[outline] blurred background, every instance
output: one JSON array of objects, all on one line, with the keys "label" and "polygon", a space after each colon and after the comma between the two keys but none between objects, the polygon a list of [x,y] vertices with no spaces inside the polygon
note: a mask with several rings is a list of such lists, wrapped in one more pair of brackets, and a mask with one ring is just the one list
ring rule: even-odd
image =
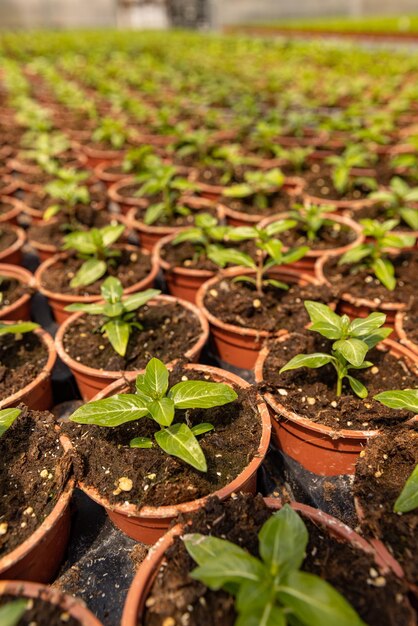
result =
[{"label": "blurred background", "polygon": [[352,22],[363,16],[372,15],[376,17],[389,15],[393,16],[392,30],[408,32],[411,20],[408,16],[418,12],[418,0],[299,0],[292,2],[285,0],[0,0],[0,29],[29,28],[131,28],[135,29],[180,27],[197,28],[222,28],[235,25],[261,23],[266,24],[275,23],[292,18],[311,19],[329,16],[351,18]]}]

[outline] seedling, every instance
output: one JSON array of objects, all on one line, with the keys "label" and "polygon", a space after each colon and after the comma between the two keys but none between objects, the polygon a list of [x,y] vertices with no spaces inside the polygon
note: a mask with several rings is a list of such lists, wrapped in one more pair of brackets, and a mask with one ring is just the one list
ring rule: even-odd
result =
[{"label": "seedling", "polygon": [[129,149],[126,154],[122,162],[122,171],[130,174],[133,173],[137,174],[144,171],[148,171],[157,166],[161,163],[161,161],[151,146],[147,145],[140,145],[142,146]]},{"label": "seedling", "polygon": [[359,318],[352,320],[346,315],[340,316],[324,304],[312,301],[305,301],[304,304],[312,323],[309,329],[333,341],[330,353],[299,354],[292,358],[286,365],[281,368],[280,373],[304,367],[316,369],[332,363],[337,375],[336,397],[341,397],[343,380],[347,379],[353,392],[359,397],[363,399],[369,395],[365,386],[348,372],[370,368],[373,364],[365,359],[369,350],[391,334],[392,328],[381,328],[387,318],[384,314],[375,312],[364,318]]},{"label": "seedling", "polygon": [[88,231],[77,231],[70,233],[64,237],[63,250],[74,250],[78,253],[78,257],[82,259],[86,259],[73,278],[71,279],[70,286],[74,288],[83,287],[91,284],[102,277],[108,271],[108,266],[114,264],[115,258],[121,256],[121,251],[111,247],[121,236],[126,228],[122,223],[117,225],[108,225],[100,229],[93,228]]},{"label": "seedling", "polygon": [[147,417],[155,421],[161,428],[154,433],[154,440],[144,437],[138,437],[131,440],[129,445],[133,448],[151,448],[155,443],[166,453],[176,457],[202,472],[207,472],[207,462],[197,438],[213,429],[213,425],[205,422],[190,428],[186,412],[184,419],[175,411],[182,409],[206,409],[225,405],[237,399],[237,393],[227,384],[193,380],[180,382],[169,389],[169,371],[160,360],[154,358],[149,361],[144,374],[140,374],[136,379],[136,394],[122,394],[88,403],[76,410],[70,418],[73,422],[106,427],[116,427],[128,422]]},{"label": "seedling", "polygon": [[157,196],[161,195],[161,201],[150,204],[145,213],[144,220],[145,224],[150,225],[154,224],[158,219],[164,217],[168,220],[176,215],[188,216],[192,211],[180,202],[181,195],[187,191],[191,191],[197,189],[196,185],[185,178],[179,176],[175,167],[167,165],[161,164],[159,166],[143,173],[136,177],[137,182],[141,183],[141,188],[134,194],[140,197],[147,196]]},{"label": "seedling", "polygon": [[295,147],[286,149],[278,147],[276,156],[281,158],[285,160],[287,164],[290,164],[295,172],[300,173],[307,167],[308,161],[308,157],[313,153],[313,149],[308,147]]},{"label": "seedling", "polygon": [[82,311],[90,315],[99,315],[104,318],[104,322],[100,328],[100,332],[105,335],[114,349],[120,356],[124,357],[126,353],[127,348],[132,331],[135,328],[142,330],[143,326],[135,318],[135,312],[152,298],[160,294],[159,290],[151,289],[128,296],[123,297],[123,287],[121,283],[117,278],[110,276],[103,282],[101,289],[101,293],[104,303],[95,303],[91,304],[79,303],[73,303],[64,309],[71,312]]},{"label": "seedling", "polygon": [[318,238],[319,231],[325,226],[332,226],[334,223],[330,220],[326,219],[326,215],[335,210],[332,206],[310,204],[305,206],[299,204],[295,204],[290,212],[290,216],[297,222],[297,226],[304,231],[309,242],[315,242]]},{"label": "seedling", "polygon": [[63,210],[67,213],[71,221],[74,221],[75,208],[79,204],[87,205],[90,201],[90,194],[88,188],[80,183],[87,179],[89,175],[86,171],[78,171],[72,168],[63,168],[56,171],[56,179],[50,182],[45,185],[45,192],[52,198],[59,201],[59,203],[49,206],[43,214],[43,219],[48,220]]},{"label": "seedling", "polygon": [[258,534],[260,558],[256,558],[241,547],[227,540],[200,534],[188,534],[183,538],[186,549],[198,566],[189,575],[214,591],[222,589],[235,597],[235,607],[238,614],[235,626],[294,626],[366,626],[356,612],[340,593],[320,577],[300,570],[305,558],[309,537],[306,525],[298,514],[287,504],[279,511],[274,513],[264,524]]},{"label": "seedling", "polygon": [[408,203],[418,202],[418,187],[410,187],[404,180],[399,177],[393,177],[390,182],[389,189],[375,192],[369,197],[383,203],[386,207],[386,212],[388,217],[402,220],[413,230],[418,231],[418,209],[408,206]]},{"label": "seedling", "polygon": [[23,616],[27,609],[28,601],[25,599],[20,599],[6,603],[0,609],[0,622],[1,626],[17,626],[20,620]]},{"label": "seedling", "polygon": [[[403,390],[388,391],[378,394],[373,398],[389,408],[413,411],[416,414],[418,414],[418,389]],[[401,492],[394,505],[393,510],[396,513],[406,513],[418,508],[418,464],[407,480]]]},{"label": "seedling", "polygon": [[276,168],[266,171],[247,171],[244,175],[245,182],[240,184],[233,185],[227,188],[223,191],[223,195],[228,198],[242,198],[251,199],[254,203],[255,207],[261,210],[268,208],[270,197],[281,189],[285,181],[285,177],[280,169]]},{"label": "seedling", "polygon": [[392,292],[396,286],[395,269],[389,258],[390,248],[400,249],[414,246],[417,237],[407,234],[390,232],[400,223],[395,219],[388,220],[381,223],[370,219],[364,219],[359,221],[363,228],[363,234],[369,240],[349,250],[340,257],[339,261],[339,265],[348,264],[353,264],[360,270],[364,268],[370,269],[381,284]]},{"label": "seedling", "polygon": [[331,166],[331,176],[333,184],[337,192],[342,195],[356,187],[365,186],[371,190],[376,189],[377,185],[376,181],[372,177],[364,176],[354,176],[352,172],[353,168],[364,168],[370,165],[370,153],[363,147],[359,145],[349,145],[342,155],[335,155],[328,157],[325,162]]},{"label": "seedling", "polygon": [[196,214],[194,221],[195,225],[182,231],[173,239],[172,244],[175,246],[185,242],[189,242],[193,244],[196,250],[198,256],[204,253],[208,256],[214,242],[222,242],[231,230],[231,227],[220,225],[215,217],[208,213]]},{"label": "seedling", "polygon": [[25,134],[21,144],[28,149],[22,152],[22,157],[35,161],[41,168],[50,173],[55,172],[58,168],[58,163],[53,159],[68,150],[70,146],[70,142],[64,134],[58,132],[54,133],[32,133],[30,132]]},{"label": "seedling", "polygon": [[246,267],[255,270],[255,277],[244,275],[234,278],[235,282],[246,282],[254,285],[258,295],[263,296],[263,287],[269,285],[281,289],[288,290],[288,285],[278,280],[266,277],[267,272],[273,267],[286,265],[298,261],[305,255],[309,248],[304,246],[283,252],[283,243],[274,236],[295,226],[296,222],[292,220],[280,220],[270,224],[264,229],[257,227],[238,227],[229,231],[227,235],[227,240],[234,241],[254,240],[257,249],[255,261],[249,254],[230,248],[222,248],[218,246],[212,246],[208,253],[209,258],[220,267],[224,267],[228,264]]},{"label": "seedling", "polygon": [[113,149],[121,149],[128,140],[132,138],[133,133],[131,129],[127,128],[122,120],[108,117],[104,117],[100,122],[98,126],[93,133],[92,138],[94,142],[109,144]]}]

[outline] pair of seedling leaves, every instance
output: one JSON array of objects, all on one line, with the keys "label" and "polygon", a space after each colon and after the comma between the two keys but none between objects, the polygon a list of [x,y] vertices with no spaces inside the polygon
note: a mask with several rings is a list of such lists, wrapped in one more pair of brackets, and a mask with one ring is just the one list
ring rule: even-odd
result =
[{"label": "pair of seedling leaves", "polygon": [[258,534],[260,558],[256,558],[241,547],[223,539],[199,534],[189,534],[184,537],[185,548],[198,566],[189,575],[213,590],[223,589],[235,597],[235,606],[238,616],[234,626],[366,626],[356,612],[339,592],[320,577],[300,570],[305,559],[309,537],[307,529],[302,519],[287,503],[281,510],[273,514],[264,524]]},{"label": "pair of seedling leaves", "polygon": [[370,198],[381,202],[387,207],[386,210],[388,217],[399,218],[403,220],[413,231],[418,231],[418,209],[408,206],[408,204],[418,202],[418,187],[411,187],[401,178],[396,176],[392,178],[388,189],[375,192],[370,195]]},{"label": "pair of seedling leaves", "polygon": [[80,184],[89,177],[89,173],[85,171],[79,171],[73,168],[56,168],[49,172],[55,174],[56,178],[45,185],[45,191],[50,197],[59,202],[48,207],[43,214],[43,219],[48,220],[61,212],[68,213],[69,218],[72,219],[72,214],[77,204],[89,205],[90,199],[90,194],[87,186]]},{"label": "pair of seedling leaves", "polygon": [[279,168],[275,168],[266,171],[260,170],[244,172],[244,178],[245,182],[227,187],[223,192],[223,196],[227,198],[242,198],[250,199],[258,209],[263,210],[267,208],[269,203],[269,199],[273,194],[278,192],[283,186],[285,182],[285,176]]},{"label": "pair of seedling leaves", "polygon": [[[165,452],[182,460],[201,472],[207,472],[207,461],[196,437],[214,429],[211,423],[202,423],[192,427],[188,423],[187,413],[184,421],[173,423],[176,416],[176,410],[199,409],[207,409],[225,405],[237,399],[237,393],[227,384],[194,380],[179,382],[169,389],[169,370],[160,360],[154,358],[149,361],[144,373],[136,377],[136,393],[121,394],[108,398],[91,402],[77,409],[70,419],[77,423],[108,427],[114,427],[146,417],[153,419],[161,427],[154,435],[155,443]],[[129,441],[132,448],[150,448],[155,444],[150,438],[138,437]]]},{"label": "pair of seedling leaves", "polygon": [[355,187],[364,186],[371,190],[376,189],[377,183],[375,179],[369,176],[353,175],[353,168],[365,168],[370,167],[370,151],[358,144],[353,144],[348,146],[344,152],[340,155],[329,156],[325,162],[331,166],[331,176],[333,184],[337,192],[342,195]]}]

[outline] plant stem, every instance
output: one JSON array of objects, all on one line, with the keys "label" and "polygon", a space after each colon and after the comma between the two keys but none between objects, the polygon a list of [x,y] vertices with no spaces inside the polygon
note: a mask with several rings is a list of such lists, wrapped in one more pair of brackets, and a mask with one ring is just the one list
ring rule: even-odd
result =
[{"label": "plant stem", "polygon": [[256,273],[256,290],[258,295],[262,296],[263,294],[263,281],[264,265],[263,261],[264,261],[262,252],[261,251],[257,251],[259,252],[258,257]]},{"label": "plant stem", "polygon": [[339,375],[338,374],[337,383],[336,396],[339,397],[341,396],[342,392],[342,382],[343,378]]}]

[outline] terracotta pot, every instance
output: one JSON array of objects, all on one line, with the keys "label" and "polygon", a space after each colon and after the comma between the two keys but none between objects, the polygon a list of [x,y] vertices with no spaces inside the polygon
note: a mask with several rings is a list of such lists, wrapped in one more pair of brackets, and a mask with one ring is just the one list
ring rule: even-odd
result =
[{"label": "terracotta pot", "polygon": [[109,168],[121,165],[121,160],[115,161],[105,161],[98,165],[94,169],[94,173],[98,180],[100,180],[106,187],[108,190],[114,184],[119,182],[127,178],[127,174],[123,172],[121,173],[116,173],[108,171]]},{"label": "terracotta pot", "polygon": [[[10,246],[6,249],[0,252],[0,263],[8,264],[17,266],[22,264],[22,249],[24,244],[26,240],[26,234],[24,230],[12,224],[7,226],[9,229],[14,231],[17,238],[15,242]],[[1,225],[0,228],[1,231]]]},{"label": "terracotta pot", "polygon": [[[30,302],[32,295],[31,293],[25,293],[17,300],[11,304],[0,309],[0,320],[13,320],[15,321],[30,320]],[[0,276],[15,279],[32,289],[35,287],[35,280],[33,275],[26,269],[16,266],[8,264],[0,263]]]},{"label": "terracotta pot", "polygon": [[[225,215],[227,224],[234,226],[253,226],[257,224],[266,217],[265,214],[251,214],[236,210],[230,208],[224,204],[222,204],[222,209]],[[282,189],[290,196],[295,197],[301,194],[305,184],[302,178],[294,177],[287,177]]]},{"label": "terracotta pot", "polygon": [[[347,217],[334,214],[327,216],[327,220],[338,223],[352,230],[356,233],[356,238],[349,244],[337,248],[319,249],[315,249],[315,242],[312,243],[312,247],[304,257],[298,261],[289,265],[288,267],[315,276],[315,263],[318,258],[340,256],[349,250],[363,243],[364,239],[362,232],[362,227],[356,222]],[[291,218],[288,212],[272,216],[260,222],[259,227],[264,228],[272,222],[283,219]]]},{"label": "terracotta pot", "polygon": [[[126,375],[127,371],[117,371],[101,370],[86,366],[70,357],[65,351],[63,343],[63,338],[69,327],[85,313],[80,312],[72,315],[60,326],[55,338],[55,344],[59,356],[65,364],[69,367],[75,378],[81,394],[84,401],[90,401],[96,394],[104,389],[111,383],[118,380]],[[208,338],[209,332],[209,327],[205,317],[201,313],[197,307],[186,301],[179,301],[182,306],[192,312],[199,320],[201,327],[201,334],[197,342],[183,356],[188,360],[194,362],[199,360],[201,351]],[[170,296],[160,295],[147,303],[150,307],[161,303],[172,303],[179,300]]]},{"label": "terracotta pot", "polygon": [[174,296],[185,300],[194,303],[196,302],[196,295],[198,290],[202,284],[214,276],[216,272],[208,270],[191,269],[181,266],[172,266],[161,257],[161,250],[165,245],[169,245],[177,235],[179,233],[174,233],[159,240],[155,246],[153,252],[154,260],[163,271],[165,280],[170,294]]},{"label": "terracotta pot", "polygon": [[[259,448],[253,459],[234,480],[217,491],[205,497],[188,502],[169,506],[154,507],[146,506],[139,510],[132,504],[112,504],[93,487],[80,483],[80,488],[93,500],[105,508],[107,513],[114,524],[127,535],[136,540],[150,545],[156,542],[167,530],[173,520],[181,513],[193,511],[201,507],[210,495],[218,496],[222,500],[228,498],[232,493],[241,491],[255,495],[257,472],[268,450],[271,428],[268,410],[263,400],[259,398],[257,404],[258,411],[262,425],[262,433]],[[250,386],[246,381],[231,373],[211,366],[188,364],[184,368],[208,374],[215,381],[236,385],[244,389]],[[94,400],[112,396],[118,393],[125,393],[128,389],[127,383],[134,380],[137,374],[129,372],[126,377],[115,382],[95,396]],[[68,439],[68,447],[73,446]]]},{"label": "terracotta pot", "polygon": [[[41,328],[37,328],[33,332],[41,339],[48,351],[48,356],[46,364],[40,374],[27,385],[15,393],[7,397],[0,401],[0,410],[6,408],[18,406],[20,403],[24,403],[32,410],[49,410],[53,405],[51,378],[51,373],[56,360],[56,352],[54,342],[51,336]],[[2,323],[13,323],[13,320],[2,320]]]},{"label": "terracotta pot", "polygon": [[404,328],[403,323],[406,313],[399,311],[395,317],[395,330],[397,334],[399,342],[403,345],[414,354],[417,359],[418,357],[418,345],[408,338],[408,336]]},{"label": "terracotta pot", "polygon": [[88,168],[93,169],[102,163],[121,162],[123,159],[125,153],[125,149],[98,149],[93,147],[87,143],[80,143],[77,148],[87,159],[86,165]]},{"label": "terracotta pot", "polygon": [[[70,509],[70,504],[74,487],[74,479],[70,479],[54,507],[39,527],[22,543],[11,552],[0,558],[0,580],[10,579],[32,581],[43,583],[51,582],[55,577],[64,558],[69,541],[71,520]],[[3,587],[4,583],[0,582],[0,594],[3,593]]]},{"label": "terracotta pot", "polygon": [[63,613],[67,613],[82,626],[102,626],[101,622],[90,612],[82,601],[68,594],[64,594],[58,589],[30,582],[22,582],[11,580],[0,582],[0,595],[14,596],[16,599],[27,598],[40,599],[49,603],[59,606]]},{"label": "terracotta pot", "polygon": [[[199,289],[196,295],[196,303],[209,322],[211,335],[217,352],[221,360],[230,365],[243,369],[252,369],[256,362],[259,352],[267,338],[287,333],[285,329],[272,333],[267,331],[241,327],[225,323],[215,316],[205,307],[204,300],[207,292],[215,286],[223,277],[227,278],[245,274],[254,275],[253,271],[247,269],[235,267],[227,270],[205,282]],[[282,268],[273,268],[271,274],[277,279],[292,285],[297,284],[301,285],[318,284],[314,278],[306,274],[302,274],[294,269]]]},{"label": "terracotta pot", "polygon": [[18,190],[19,186],[19,185],[18,181],[13,179],[10,175],[6,174],[7,175],[2,175],[2,181],[4,184],[2,188],[1,186],[0,193],[2,195],[7,196],[11,196]]},{"label": "terracotta pot", "polygon": [[[148,250],[153,251],[158,242],[163,238],[169,235],[176,234],[181,231],[183,227],[163,226],[158,226],[154,225],[148,226],[135,218],[137,208],[131,208],[126,217],[126,224],[138,233],[141,246]],[[182,203],[197,211],[201,210],[213,212],[215,207],[212,201],[202,198],[192,197],[188,196],[183,198]],[[218,219],[222,219],[223,211],[221,207],[216,207],[216,211]]]},{"label": "terracotta pot", "polygon": [[[58,324],[63,323],[73,313],[65,311],[65,307],[72,303],[78,302],[87,303],[97,302],[101,300],[101,294],[83,296],[79,295],[63,294],[49,290],[42,286],[42,278],[45,271],[51,266],[59,261],[68,258],[68,253],[60,253],[44,261],[38,268],[35,273],[35,278],[38,290],[47,297],[48,301],[53,313],[54,317]],[[159,269],[157,265],[152,263],[150,274],[140,281],[129,287],[124,290],[125,295],[144,290],[152,286]],[[132,252],[138,252],[138,248],[134,246],[129,246],[125,245],[124,248],[132,249]],[[141,251],[147,253],[147,251]]]},{"label": "terracotta pot", "polygon": [[127,176],[114,183],[108,188],[108,196],[111,201],[118,205],[120,212],[124,215],[126,215],[134,208],[146,209],[149,203],[144,197],[125,196],[120,193],[120,190],[124,187],[131,185],[134,181],[134,176]]},{"label": "terracotta pot", "polygon": [[[396,312],[403,311],[407,308],[407,304],[403,303],[389,302],[379,302],[366,298],[360,298],[355,296],[348,292],[345,292],[340,295],[340,303],[338,309],[341,313],[346,314],[353,318],[366,317],[371,313],[375,311],[380,311],[386,314],[386,326],[394,327]],[[326,256],[318,259],[315,264],[315,276],[320,283],[332,286],[332,283],[326,277],[324,273],[324,266],[327,260]]]},{"label": "terracotta pot", "polygon": [[[156,545],[152,547],[138,569],[130,588],[126,599],[122,617],[121,626],[135,626],[142,625],[146,606],[146,601],[156,577],[164,561],[164,555],[174,542],[175,537],[182,535],[187,528],[177,524],[161,538]],[[337,519],[328,515],[322,511],[303,504],[292,502],[291,507],[318,526],[323,527],[331,536],[350,544],[354,547],[374,556],[376,564],[383,575],[387,573],[389,568],[387,564],[368,542],[349,527]],[[279,499],[265,498],[265,502],[272,511],[278,511],[282,505]]]},{"label": "terracotta pot", "polygon": [[14,197],[5,195],[0,195],[0,202],[6,204],[11,205],[11,209],[4,213],[0,213],[0,228],[2,223],[9,223],[17,225],[17,219],[20,213],[22,213],[24,207],[23,203]]},{"label": "terracotta pot", "polygon": [[375,200],[370,198],[352,199],[334,199],[319,197],[310,194],[305,191],[302,192],[304,202],[317,205],[326,205],[334,207],[336,211],[339,210],[352,210],[361,209],[372,206],[377,203]]},{"label": "terracotta pot", "polygon": [[[318,422],[314,422],[295,413],[282,404],[270,393],[265,393],[264,397],[271,411],[273,434],[273,439],[278,447],[287,455],[299,463],[307,470],[321,476],[330,476],[354,474],[355,466],[358,456],[367,443],[369,439],[378,435],[379,430],[351,430],[347,429],[335,430]],[[418,376],[418,365],[412,361],[410,353],[397,343],[388,339],[380,344],[379,349],[389,350],[392,355],[399,359],[403,358],[414,373]],[[260,353],[255,366],[255,377],[257,384],[264,381],[263,369],[265,361],[269,353],[269,347],[264,347]],[[277,338],[278,342],[286,340],[289,335]],[[363,420],[367,422],[367,414]]]}]

